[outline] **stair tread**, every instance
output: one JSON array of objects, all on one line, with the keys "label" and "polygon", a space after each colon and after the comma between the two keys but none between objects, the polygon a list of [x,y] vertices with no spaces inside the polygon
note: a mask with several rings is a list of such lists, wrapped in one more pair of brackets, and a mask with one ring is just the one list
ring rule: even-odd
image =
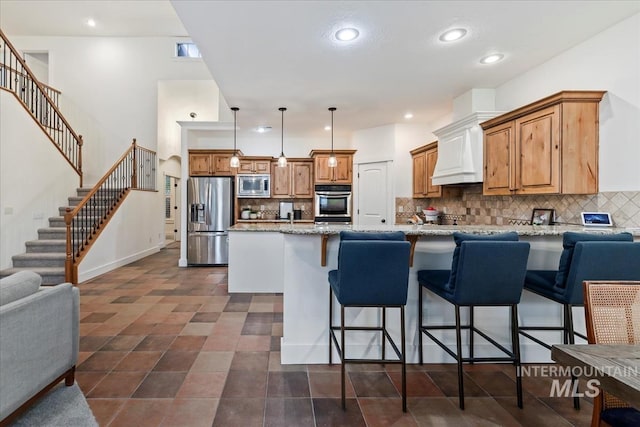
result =
[{"label": "stair tread", "polygon": [[66,252],[28,252],[23,254],[14,255],[13,258],[42,258],[57,259],[66,257]]},{"label": "stair tread", "polygon": [[51,239],[33,240],[25,242],[28,245],[53,245],[60,244],[61,242],[66,244],[66,238],[64,239]]},{"label": "stair tread", "polygon": [[0,271],[0,274],[13,274],[17,272],[27,270],[35,272],[39,274],[65,274],[65,267],[12,267]]}]

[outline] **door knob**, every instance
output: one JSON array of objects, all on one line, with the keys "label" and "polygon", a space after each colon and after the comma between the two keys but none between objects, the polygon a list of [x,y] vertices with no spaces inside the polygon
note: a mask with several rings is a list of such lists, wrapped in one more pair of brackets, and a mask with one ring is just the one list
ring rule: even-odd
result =
[{"label": "door knob", "polygon": [[381,223],[386,223],[386,219],[381,219]]}]

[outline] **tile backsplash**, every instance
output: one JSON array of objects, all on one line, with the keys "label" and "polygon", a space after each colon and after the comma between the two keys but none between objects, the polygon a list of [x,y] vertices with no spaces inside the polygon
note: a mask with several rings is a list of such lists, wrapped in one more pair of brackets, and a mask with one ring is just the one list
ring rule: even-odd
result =
[{"label": "tile backsplash", "polygon": [[493,225],[526,224],[530,222],[533,208],[555,209],[555,222],[581,225],[580,213],[586,211],[602,211],[611,213],[615,227],[640,227],[640,191],[616,192],[603,192],[593,195],[526,195],[504,196],[483,196],[481,183],[464,187],[462,197],[428,199],[396,198],[396,223],[401,224],[406,223],[413,215],[430,206],[434,207],[441,213],[440,222],[444,224],[452,224],[455,219],[458,224]]},{"label": "tile backsplash", "polygon": [[247,208],[257,213],[261,212],[264,219],[275,220],[279,214],[279,201],[290,201],[294,203],[294,209],[302,209],[302,220],[314,220],[313,205],[313,199],[272,199],[240,198],[238,201],[238,215],[243,209]]}]

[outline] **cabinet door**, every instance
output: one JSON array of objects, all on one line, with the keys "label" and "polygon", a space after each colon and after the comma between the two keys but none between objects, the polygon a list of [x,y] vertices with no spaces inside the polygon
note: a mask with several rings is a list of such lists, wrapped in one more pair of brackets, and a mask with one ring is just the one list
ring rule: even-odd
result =
[{"label": "cabinet door", "polygon": [[507,195],[511,194],[512,184],[512,172],[511,165],[515,162],[514,143],[514,126],[513,122],[509,122],[484,131],[484,167],[483,194],[488,195]]},{"label": "cabinet door", "polygon": [[255,173],[264,174],[269,174],[270,172],[270,168],[271,162],[267,160],[257,160],[253,162],[253,170]]},{"label": "cabinet door", "polygon": [[214,165],[214,175],[229,175],[233,174],[232,168],[230,166],[230,162],[231,154],[215,154],[214,157],[215,164]]},{"label": "cabinet door", "polygon": [[316,155],[314,161],[315,159],[315,182],[331,182],[333,179],[333,168],[329,168],[328,163],[329,155]]},{"label": "cabinet door", "polygon": [[425,178],[426,174],[426,157],[424,151],[423,153],[417,154],[413,156],[413,198],[421,198],[425,196],[426,190],[425,184],[426,184]]},{"label": "cabinet door", "polygon": [[211,175],[212,158],[211,154],[189,154],[189,167],[190,175],[194,176],[203,175]]},{"label": "cabinet door", "polygon": [[516,183],[517,193],[524,194],[560,193],[560,161],[559,106],[553,106],[515,120],[516,136]]},{"label": "cabinet door", "polygon": [[348,184],[352,182],[352,155],[336,155],[337,163],[337,167],[333,168],[334,172],[333,181],[337,183],[346,183]]},{"label": "cabinet door", "polygon": [[314,189],[312,175],[312,162],[294,162],[291,166],[291,173],[292,193],[294,197],[301,198],[312,198]]},{"label": "cabinet door", "polygon": [[276,162],[271,164],[271,198],[286,198],[290,197],[291,181],[290,164],[285,167],[278,167]]},{"label": "cabinet door", "polygon": [[241,160],[240,165],[238,169],[238,173],[248,174],[253,172],[253,161]]},{"label": "cabinet door", "polygon": [[442,187],[438,185],[433,185],[432,180],[437,160],[437,148],[433,148],[425,152],[426,162],[426,171],[425,175],[426,181],[426,190],[425,192],[427,197],[442,197]]}]

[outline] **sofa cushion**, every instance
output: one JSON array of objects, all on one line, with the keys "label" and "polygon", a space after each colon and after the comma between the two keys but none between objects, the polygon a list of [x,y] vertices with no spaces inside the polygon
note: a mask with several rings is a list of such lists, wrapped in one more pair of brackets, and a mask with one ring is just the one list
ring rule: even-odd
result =
[{"label": "sofa cushion", "polygon": [[633,242],[633,237],[631,234],[626,232],[617,234],[596,234],[588,233],[566,232],[563,235],[563,250],[560,257],[558,270],[555,281],[556,288],[563,289],[566,287],[566,282],[572,259],[575,246],[577,242],[586,241],[624,241]]},{"label": "sofa cushion", "polygon": [[42,280],[41,276],[31,271],[21,271],[4,278],[0,279],[0,306],[7,304],[37,292],[41,284]]},{"label": "sofa cushion", "polygon": [[459,232],[454,232],[453,235],[454,241],[456,245],[453,252],[451,274],[448,284],[447,283],[448,290],[452,292],[455,286],[456,275],[456,271],[458,267],[460,247],[463,241],[518,241],[520,236],[515,232],[511,232],[489,235],[468,234]]}]

